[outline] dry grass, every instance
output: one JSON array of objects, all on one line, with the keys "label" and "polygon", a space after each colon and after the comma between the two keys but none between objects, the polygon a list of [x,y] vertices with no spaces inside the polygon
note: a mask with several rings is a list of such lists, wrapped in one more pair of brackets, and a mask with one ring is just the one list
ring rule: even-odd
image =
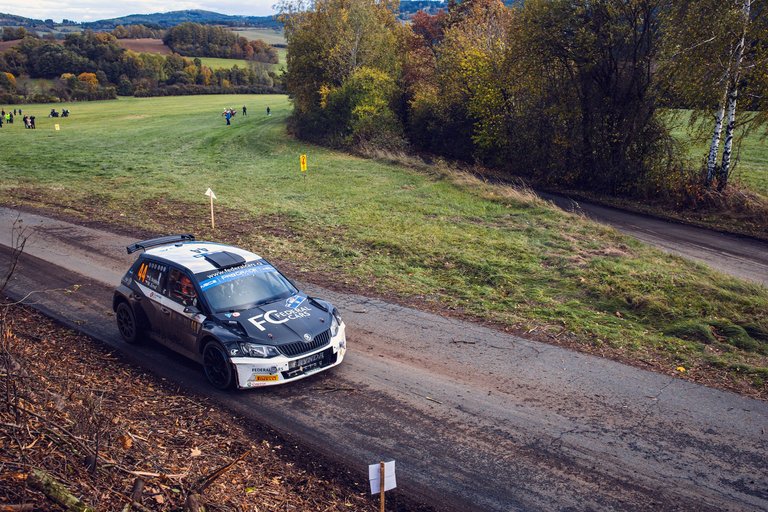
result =
[{"label": "dry grass", "polygon": [[173,53],[171,49],[165,45],[161,39],[147,38],[140,38],[138,39],[118,39],[117,43],[120,47],[140,53],[149,53],[165,55],[169,55]]}]

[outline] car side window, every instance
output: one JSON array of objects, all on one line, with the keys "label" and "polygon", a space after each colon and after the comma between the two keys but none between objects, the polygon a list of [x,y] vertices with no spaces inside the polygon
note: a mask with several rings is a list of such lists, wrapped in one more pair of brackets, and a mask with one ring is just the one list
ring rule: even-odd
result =
[{"label": "car side window", "polygon": [[152,290],[161,293],[165,293],[165,283],[168,270],[168,266],[165,264],[153,261],[145,258],[139,265],[135,278],[138,281]]},{"label": "car side window", "polygon": [[170,271],[168,285],[169,293],[169,297],[173,300],[185,306],[197,306],[198,300],[196,291],[192,282],[188,275],[178,269],[172,268]]}]

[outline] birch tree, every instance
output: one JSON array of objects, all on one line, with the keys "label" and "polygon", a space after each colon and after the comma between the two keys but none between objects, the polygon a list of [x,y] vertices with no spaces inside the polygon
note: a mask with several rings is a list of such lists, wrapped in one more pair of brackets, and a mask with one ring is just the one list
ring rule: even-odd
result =
[{"label": "birch tree", "polygon": [[[767,81],[765,75],[766,16],[764,3],[759,5],[753,0],[695,0],[688,2],[681,2],[667,13],[668,52],[661,74],[669,76],[672,95],[678,105],[693,109],[691,124],[698,127],[709,126],[708,148],[702,180],[707,189],[716,183],[719,191],[725,190],[733,170],[733,150],[738,128],[755,129],[765,122],[764,104]],[[737,104],[744,91],[748,91],[745,113],[737,117]]]}]

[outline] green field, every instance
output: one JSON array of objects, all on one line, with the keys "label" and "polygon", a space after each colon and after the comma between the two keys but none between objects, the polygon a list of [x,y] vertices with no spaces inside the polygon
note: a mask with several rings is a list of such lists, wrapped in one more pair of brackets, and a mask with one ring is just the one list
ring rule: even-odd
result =
[{"label": "green field", "polygon": [[[734,155],[738,160],[732,176],[735,181],[763,195],[768,197],[768,132],[765,128],[743,138],[734,145]],[[689,147],[688,155],[694,165],[701,167],[707,157],[710,133],[699,135],[691,132],[688,127],[688,122],[691,114],[687,112],[678,112],[673,125],[673,134],[677,140],[683,142],[694,141],[688,143]]]},{"label": "green field", "polygon": [[54,79],[42,79],[38,78],[34,79],[26,77],[19,77],[17,80],[17,90],[25,91],[29,94],[47,94],[54,86]]},{"label": "green field", "polygon": [[247,38],[249,40],[262,40],[268,44],[272,45],[277,44],[287,44],[282,30],[270,29],[262,29],[247,27],[237,28],[231,29],[240,36]]},{"label": "green field", "polygon": [[[20,122],[0,129],[0,203],[48,208],[74,217],[111,224],[143,234],[184,232],[244,245],[282,265],[295,278],[490,323],[510,331],[674,373],[680,365],[688,377],[711,382],[768,396],[768,289],[720,275],[701,266],[649,248],[614,231],[560,211],[528,193],[479,181],[439,163],[430,165],[412,161],[409,168],[382,160],[363,159],[296,141],[285,135],[285,119],[292,109],[286,96],[225,96],[126,98],[114,101],[54,105],[72,110],[70,119],[47,119],[51,105],[27,105],[23,111],[37,115],[38,130],[24,130]],[[209,186],[217,193],[217,231],[211,232],[205,191]],[[220,112],[227,105],[248,106],[248,117],[236,116],[231,126],[226,126]],[[299,155],[308,155],[309,171],[305,178],[299,171]],[[274,115],[264,114],[268,104]]]},{"label": "green field", "polygon": [[[250,62],[243,59],[230,59],[206,57],[200,57],[202,64],[212,69],[230,69],[236,65],[241,68],[249,68]],[[272,71],[278,71],[284,67],[286,61],[285,58],[287,53],[285,48],[277,48],[279,59],[279,63],[275,65],[273,64],[266,64]]]},{"label": "green field", "polygon": [[240,68],[249,68],[249,62],[243,59],[232,59],[208,57],[199,57],[202,64],[212,69],[231,69],[236,65]]}]

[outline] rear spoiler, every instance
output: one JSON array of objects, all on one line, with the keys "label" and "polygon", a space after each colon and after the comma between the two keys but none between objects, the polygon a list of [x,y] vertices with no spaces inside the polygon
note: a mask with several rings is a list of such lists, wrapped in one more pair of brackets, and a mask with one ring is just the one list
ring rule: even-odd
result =
[{"label": "rear spoiler", "polygon": [[173,235],[140,241],[126,247],[127,253],[131,254],[139,250],[145,250],[152,247],[186,241],[195,241],[195,236],[191,234],[179,234],[177,235]]}]

